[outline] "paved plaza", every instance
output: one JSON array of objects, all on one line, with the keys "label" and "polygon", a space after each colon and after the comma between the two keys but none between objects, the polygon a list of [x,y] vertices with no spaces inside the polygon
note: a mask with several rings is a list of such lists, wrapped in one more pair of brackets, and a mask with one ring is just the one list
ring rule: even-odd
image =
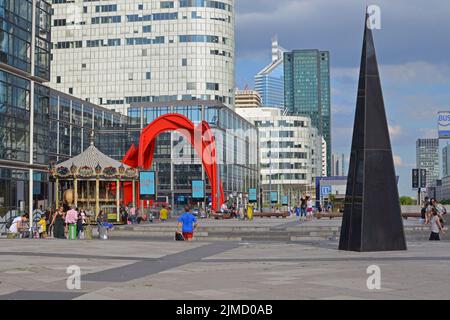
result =
[{"label": "paved plaza", "polygon": [[[151,239],[113,238],[109,240],[75,241],[50,239],[40,240],[0,240],[0,299],[181,299],[185,300],[218,299],[236,300],[251,299],[450,299],[450,242],[431,243],[427,241],[409,241],[408,251],[367,253],[343,252],[337,250],[338,242],[334,241],[197,241],[190,243],[170,241],[156,241]],[[381,271],[381,289],[369,290],[367,286],[367,267],[377,265]],[[67,289],[67,268],[74,265],[81,269],[81,288],[72,290]],[[259,220],[254,223],[260,225],[270,224],[273,228],[292,225],[293,221]],[[232,221],[224,223],[230,226],[240,224]]]}]

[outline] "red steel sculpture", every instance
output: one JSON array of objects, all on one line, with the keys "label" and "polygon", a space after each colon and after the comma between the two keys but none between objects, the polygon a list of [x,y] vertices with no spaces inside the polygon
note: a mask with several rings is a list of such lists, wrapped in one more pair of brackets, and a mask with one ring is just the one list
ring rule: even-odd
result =
[{"label": "red steel sculpture", "polygon": [[[176,131],[184,135],[194,148],[201,159],[207,175],[210,182],[212,194],[212,209],[219,210],[224,201],[224,196],[222,184],[218,176],[218,169],[217,162],[215,138],[209,125],[206,121],[202,121],[197,127],[186,117],[180,114],[166,114],[156,119],[143,130],[140,137],[139,146],[132,145],[123,159],[123,163],[135,168],[150,169],[152,164],[157,136],[165,132],[172,131]],[[131,199],[131,185],[125,185],[125,199]]]}]

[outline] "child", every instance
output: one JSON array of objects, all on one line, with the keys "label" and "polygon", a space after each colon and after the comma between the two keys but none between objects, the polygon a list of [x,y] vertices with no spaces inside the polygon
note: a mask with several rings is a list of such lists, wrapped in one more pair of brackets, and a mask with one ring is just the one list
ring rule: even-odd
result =
[{"label": "child", "polygon": [[430,220],[431,230],[430,241],[439,241],[440,239],[440,232],[441,232],[445,233],[443,229],[442,225],[440,221],[440,218],[436,209],[432,208],[431,212],[431,216],[432,216]]},{"label": "child", "polygon": [[39,237],[42,238],[46,238],[46,234],[47,226],[46,216],[45,215],[41,215],[40,219],[37,224],[38,225],[38,229]]}]

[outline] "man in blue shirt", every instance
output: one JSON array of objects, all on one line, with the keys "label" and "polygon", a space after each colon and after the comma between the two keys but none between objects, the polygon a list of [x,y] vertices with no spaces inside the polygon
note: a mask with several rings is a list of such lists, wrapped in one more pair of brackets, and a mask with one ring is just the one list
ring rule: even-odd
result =
[{"label": "man in blue shirt", "polygon": [[182,214],[178,220],[178,232],[182,233],[185,240],[188,241],[192,241],[194,231],[197,226],[197,218],[191,213],[190,212],[190,208],[189,206],[185,206],[185,213]]}]

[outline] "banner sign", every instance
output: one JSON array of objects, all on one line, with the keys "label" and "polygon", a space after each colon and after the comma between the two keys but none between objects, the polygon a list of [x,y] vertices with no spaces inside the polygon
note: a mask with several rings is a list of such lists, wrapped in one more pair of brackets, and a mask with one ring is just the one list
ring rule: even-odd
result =
[{"label": "banner sign", "polygon": [[420,188],[426,188],[427,186],[427,170],[425,169],[420,169]]},{"label": "banner sign", "polygon": [[417,169],[413,169],[412,172],[412,188],[415,189],[419,188],[419,170]]},{"label": "banner sign", "polygon": [[139,173],[140,191],[140,198],[144,200],[151,200],[155,197],[156,193],[156,189],[155,172],[153,171],[142,171]]}]

